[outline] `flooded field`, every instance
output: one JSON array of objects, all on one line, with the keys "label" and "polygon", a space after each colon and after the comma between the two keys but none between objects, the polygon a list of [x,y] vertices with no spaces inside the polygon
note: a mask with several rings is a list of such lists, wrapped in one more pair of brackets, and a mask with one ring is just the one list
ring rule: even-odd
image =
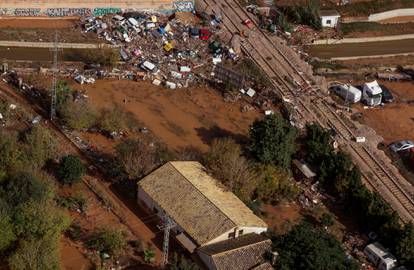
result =
[{"label": "flooded field", "polygon": [[342,44],[326,45],[318,45],[307,47],[310,55],[324,59],[329,59],[339,57],[371,56],[376,55],[396,54],[407,53],[414,53],[414,39],[408,39],[404,40],[387,41],[379,42],[355,43]]},{"label": "flooded field", "polygon": [[[49,48],[36,48],[14,47],[0,47],[0,59],[15,60],[23,60],[30,61],[43,62],[52,61],[52,53]],[[85,49],[64,49],[59,52],[59,61],[81,61],[81,56]]]}]

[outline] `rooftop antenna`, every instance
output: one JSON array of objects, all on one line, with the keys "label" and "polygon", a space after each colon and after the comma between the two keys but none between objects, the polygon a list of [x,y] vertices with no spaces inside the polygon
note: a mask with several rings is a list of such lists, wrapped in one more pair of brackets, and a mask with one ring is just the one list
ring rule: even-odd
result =
[{"label": "rooftop antenna", "polygon": [[58,48],[58,33],[59,32],[55,31],[53,46],[50,50],[53,54],[52,78],[51,99],[50,118],[51,122],[56,115],[57,94],[57,87],[58,67],[58,52],[62,50]]}]

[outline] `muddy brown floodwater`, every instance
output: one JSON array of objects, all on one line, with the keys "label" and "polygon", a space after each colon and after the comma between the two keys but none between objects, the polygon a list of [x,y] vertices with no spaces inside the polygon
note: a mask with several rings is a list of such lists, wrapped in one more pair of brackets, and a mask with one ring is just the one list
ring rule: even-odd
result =
[{"label": "muddy brown floodwater", "polygon": [[[52,53],[49,48],[37,48],[15,47],[0,47],[0,59],[17,60],[22,60],[39,62],[43,62],[52,61]],[[84,49],[63,49],[58,55],[59,61],[81,61],[81,56]]]},{"label": "muddy brown floodwater", "polygon": [[377,42],[355,43],[342,44],[326,45],[317,45],[308,47],[310,55],[324,59],[328,59],[336,57],[342,57],[365,56],[380,55],[393,54],[410,53],[414,53],[414,39],[406,39],[404,40],[385,41]]}]

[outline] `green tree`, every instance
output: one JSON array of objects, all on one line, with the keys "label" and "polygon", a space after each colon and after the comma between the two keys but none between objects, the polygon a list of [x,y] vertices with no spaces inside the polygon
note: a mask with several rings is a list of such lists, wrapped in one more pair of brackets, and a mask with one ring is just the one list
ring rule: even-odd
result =
[{"label": "green tree", "polygon": [[70,88],[67,83],[63,81],[59,81],[57,87],[57,95],[56,110],[59,115],[60,116],[67,103],[73,101],[74,92],[73,89]]},{"label": "green tree", "polygon": [[86,101],[80,100],[82,101],[70,101],[66,102],[60,113],[62,120],[70,127],[76,130],[88,129],[94,126],[97,122],[98,116],[97,112],[93,109],[91,107]]},{"label": "green tree", "polygon": [[13,216],[14,231],[19,238],[23,237],[24,238],[35,237],[37,238],[57,236],[70,225],[70,219],[59,210],[51,205],[51,203],[40,203],[32,201],[21,204],[15,208]]},{"label": "green tree", "polygon": [[396,248],[396,254],[400,260],[401,264],[405,265],[408,269],[414,269],[414,227],[412,223],[408,223],[410,224],[405,225],[404,229],[401,234],[397,243]]},{"label": "green tree", "polygon": [[10,256],[9,260],[9,265],[11,270],[58,270],[60,265],[59,262],[58,239],[49,237],[44,238],[33,238],[23,239],[19,241],[19,245],[16,251]]},{"label": "green tree", "polygon": [[28,173],[18,173],[14,175],[7,178],[7,179],[0,188],[0,193],[1,197],[7,202],[10,207],[13,207],[26,202],[31,201],[39,202],[44,201],[50,201],[53,197],[53,191],[51,186],[44,182],[42,182],[30,174]]},{"label": "green tree", "polygon": [[309,270],[332,269],[340,270],[353,269],[359,269],[354,262],[347,262],[345,259],[345,253],[340,244],[334,237],[325,231],[306,223],[302,223],[294,227],[285,235],[272,237],[273,247],[280,254],[277,260],[277,269],[286,270]]},{"label": "green tree", "polygon": [[273,204],[281,201],[285,199],[289,200],[293,199],[298,195],[299,191],[298,187],[293,183],[292,179],[286,170],[277,167],[272,165],[264,165],[258,168],[262,173],[262,180],[260,180],[256,191],[257,198],[267,203]]},{"label": "green tree", "polygon": [[87,243],[88,247],[95,249],[100,252],[105,252],[111,254],[118,254],[126,245],[126,233],[123,231],[118,229],[114,229],[102,228],[91,236]]},{"label": "green tree", "polygon": [[22,159],[22,153],[16,140],[16,136],[12,136],[2,131],[0,133],[0,166],[1,178],[3,178],[6,172],[10,172],[15,171],[20,167]]},{"label": "green tree", "polygon": [[176,253],[174,253],[172,257],[169,261],[168,268],[170,270],[199,270],[199,268],[191,259],[187,259],[184,255],[179,255]]},{"label": "green tree", "polygon": [[256,188],[259,180],[259,174],[250,162],[246,158],[242,156],[242,148],[230,138],[224,138],[222,139],[217,139],[213,140],[211,147],[205,158],[205,164],[209,171],[227,187],[243,200],[249,200],[253,192]]},{"label": "green tree", "polygon": [[261,162],[267,164],[273,164],[285,168],[289,168],[291,161],[291,157],[295,150],[295,145],[294,143],[298,133],[296,128],[292,127],[288,122],[279,115],[270,115],[261,120],[256,120],[251,127],[250,134],[250,138],[251,142],[250,149],[253,155]]},{"label": "green tree", "polygon": [[27,163],[36,168],[40,168],[44,166],[47,160],[55,158],[57,155],[57,151],[58,145],[55,139],[48,130],[40,125],[36,125],[29,130],[25,135],[26,148],[26,155],[29,162]]},{"label": "green tree", "polygon": [[334,152],[333,145],[333,141],[331,135],[329,131],[324,129],[316,124],[307,125],[307,136],[305,141],[305,145],[307,150],[307,161],[311,163],[311,164],[315,166],[319,165],[321,160],[331,156]]},{"label": "green tree", "polygon": [[15,233],[14,235],[12,220],[7,210],[7,205],[5,201],[0,200],[0,248],[0,252],[4,250],[9,247],[9,246],[16,238]]},{"label": "green tree", "polygon": [[81,178],[85,171],[85,167],[81,161],[79,157],[73,155],[69,155],[61,158],[57,171],[57,175],[60,181],[64,184],[72,184],[75,182],[80,181]]}]

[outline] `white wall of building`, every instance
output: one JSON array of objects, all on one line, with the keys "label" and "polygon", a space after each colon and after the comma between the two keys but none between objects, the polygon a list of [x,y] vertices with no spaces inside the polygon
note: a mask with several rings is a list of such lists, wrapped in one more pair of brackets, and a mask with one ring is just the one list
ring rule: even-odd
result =
[{"label": "white wall of building", "polygon": [[334,16],[323,16],[321,17],[322,27],[329,27],[333,28],[337,26],[338,22],[340,17],[336,15]]},{"label": "white wall of building", "polygon": [[[259,234],[267,231],[267,227],[235,227],[219,236],[206,243],[203,244],[203,246],[226,240],[246,234],[255,233]],[[163,220],[164,211],[161,207],[157,205],[149,195],[138,186],[138,203],[146,208],[152,212],[156,211],[159,218]],[[184,229],[177,224],[177,225],[173,227],[172,231],[176,234],[180,233],[185,232]],[[233,234],[229,236],[232,232]],[[242,230],[242,234],[240,233]]]}]

